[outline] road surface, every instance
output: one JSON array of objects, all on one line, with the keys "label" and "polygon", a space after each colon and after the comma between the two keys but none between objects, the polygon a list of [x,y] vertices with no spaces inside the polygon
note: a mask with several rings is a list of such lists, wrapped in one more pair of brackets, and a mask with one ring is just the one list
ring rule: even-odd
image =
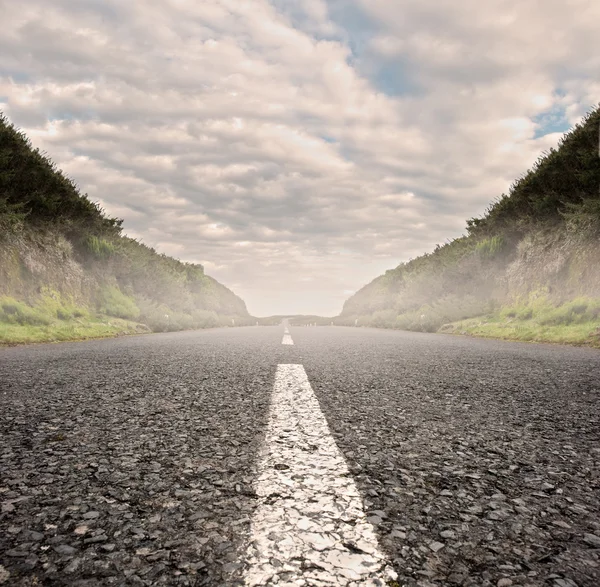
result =
[{"label": "road surface", "polygon": [[0,585],[401,585],[427,587],[445,585],[592,587],[600,586],[600,353],[594,350],[377,330],[331,327],[248,327],[0,349]]}]

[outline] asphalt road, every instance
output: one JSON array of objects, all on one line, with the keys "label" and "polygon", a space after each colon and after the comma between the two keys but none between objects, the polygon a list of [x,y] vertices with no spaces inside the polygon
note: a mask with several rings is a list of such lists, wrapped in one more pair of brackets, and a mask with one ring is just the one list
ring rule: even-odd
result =
[{"label": "asphalt road", "polygon": [[[294,344],[282,344],[283,327],[250,327],[0,349],[0,585],[249,585],[251,558],[248,550],[257,528],[257,511],[276,500],[260,501],[259,472],[265,473],[265,446],[278,365],[303,365],[285,373],[280,398],[283,409],[295,392],[288,378],[308,376],[303,388],[306,419],[320,410],[324,418],[313,426],[327,426],[335,442],[328,449],[339,473],[322,474],[323,485],[348,478],[350,495],[354,487],[379,551],[397,575],[396,585],[429,587],[433,585],[596,587],[600,584],[600,353],[594,350],[365,329],[322,327],[289,329]],[[305,584],[359,585],[348,568],[340,575],[316,563],[305,571],[322,573],[320,581],[305,578]],[[264,564],[281,566],[281,573],[268,584],[299,585],[302,581],[273,556]],[[346,546],[361,557],[371,547]],[[316,501],[308,495],[299,508]],[[293,441],[286,454],[295,459]],[[278,544],[287,536],[270,536]]]}]

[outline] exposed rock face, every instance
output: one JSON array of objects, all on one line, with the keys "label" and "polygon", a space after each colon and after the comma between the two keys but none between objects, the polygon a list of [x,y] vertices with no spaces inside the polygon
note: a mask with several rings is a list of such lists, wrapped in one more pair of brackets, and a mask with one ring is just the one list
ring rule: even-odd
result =
[{"label": "exposed rock face", "polygon": [[24,298],[37,295],[41,284],[81,301],[88,298],[94,285],[92,276],[86,274],[83,266],[75,259],[71,243],[62,235],[49,231],[44,232],[25,231],[6,234],[0,242],[0,294],[12,295],[18,298]]}]

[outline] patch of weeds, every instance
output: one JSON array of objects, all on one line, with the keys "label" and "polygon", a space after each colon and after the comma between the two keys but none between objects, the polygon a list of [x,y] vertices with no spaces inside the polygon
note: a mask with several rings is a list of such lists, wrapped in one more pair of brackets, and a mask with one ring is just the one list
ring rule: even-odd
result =
[{"label": "patch of weeds", "polygon": [[525,309],[517,313],[516,316],[519,320],[530,320],[533,316],[534,312],[532,308],[525,308]]},{"label": "patch of weeds", "polygon": [[100,238],[94,235],[90,235],[85,239],[84,244],[86,251],[93,257],[97,259],[107,259],[116,254],[116,248],[114,243],[104,238]]},{"label": "patch of weeds", "polygon": [[105,286],[100,290],[99,297],[99,309],[102,313],[124,319],[136,320],[140,315],[140,311],[134,299],[126,295],[116,286]]},{"label": "patch of weeds", "polygon": [[67,311],[61,308],[62,309],[58,309],[56,313],[58,318],[61,320],[68,320],[72,318],[73,316]]},{"label": "patch of weeds", "polygon": [[51,319],[38,309],[30,306],[13,298],[8,297],[0,298],[0,321],[11,324],[27,325],[34,326],[47,325],[51,323]]},{"label": "patch of weeds", "polygon": [[496,235],[491,237],[483,239],[476,244],[475,250],[480,257],[487,260],[492,259],[503,253],[507,246],[507,244],[503,236],[500,235]]},{"label": "patch of weeds", "polygon": [[51,318],[57,318],[60,320],[67,321],[76,318],[89,318],[89,312],[84,308],[76,304],[72,298],[52,289],[48,287],[42,287],[40,296],[36,304],[44,314]]},{"label": "patch of weeds", "polygon": [[472,319],[455,322],[446,326],[444,332],[462,333],[480,336],[513,340],[600,346],[600,298],[581,297],[562,303],[551,302],[546,296],[532,296],[526,302],[503,308],[498,312]]},{"label": "patch of weeds", "polygon": [[145,325],[129,321],[113,318],[109,322],[98,319],[92,319],[80,322],[55,320],[51,325],[22,325],[15,323],[7,323],[0,321],[0,344],[8,345],[32,343],[70,341],[109,337],[132,334],[144,334],[150,331]]}]

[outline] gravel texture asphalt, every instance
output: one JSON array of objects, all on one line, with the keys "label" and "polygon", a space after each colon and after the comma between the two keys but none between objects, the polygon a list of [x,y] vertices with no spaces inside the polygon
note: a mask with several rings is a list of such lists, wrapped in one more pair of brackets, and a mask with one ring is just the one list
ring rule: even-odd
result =
[{"label": "gravel texture asphalt", "polygon": [[600,586],[600,353],[594,350],[411,333],[338,327],[290,328],[294,345],[282,345],[282,327],[250,327],[0,349],[0,585],[243,585],[252,516],[258,503],[255,488],[258,455],[266,432],[276,369],[278,364],[302,364],[335,440],[358,487],[369,522],[376,528],[379,543],[398,576],[397,585],[427,587],[445,585],[588,587]]}]

